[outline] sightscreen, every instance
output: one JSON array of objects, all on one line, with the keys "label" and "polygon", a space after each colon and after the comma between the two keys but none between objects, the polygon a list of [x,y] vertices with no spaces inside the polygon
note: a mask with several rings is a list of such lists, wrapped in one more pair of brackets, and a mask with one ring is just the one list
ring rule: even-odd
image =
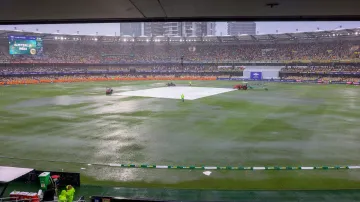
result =
[{"label": "sightscreen", "polygon": [[43,43],[42,38],[38,37],[30,36],[10,36],[8,37],[9,41],[9,54],[12,55],[38,55],[42,53],[43,49]]}]

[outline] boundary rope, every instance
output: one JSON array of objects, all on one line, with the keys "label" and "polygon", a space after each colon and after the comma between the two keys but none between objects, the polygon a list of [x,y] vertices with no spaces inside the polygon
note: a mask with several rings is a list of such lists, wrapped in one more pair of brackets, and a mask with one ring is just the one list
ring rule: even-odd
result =
[{"label": "boundary rope", "polygon": [[81,164],[100,166],[116,167],[125,168],[139,168],[162,169],[177,169],[200,170],[335,170],[356,169],[360,169],[360,164],[358,167],[357,165],[351,166],[350,165],[346,166],[247,166],[249,167],[241,166],[181,166],[163,165],[159,165],[153,164],[155,165],[143,164],[124,164],[108,163],[110,164],[104,163],[96,163],[74,162],[69,161],[51,160],[38,159],[20,158],[16,157],[0,156],[0,159],[26,160],[31,161],[40,161],[58,163]]}]

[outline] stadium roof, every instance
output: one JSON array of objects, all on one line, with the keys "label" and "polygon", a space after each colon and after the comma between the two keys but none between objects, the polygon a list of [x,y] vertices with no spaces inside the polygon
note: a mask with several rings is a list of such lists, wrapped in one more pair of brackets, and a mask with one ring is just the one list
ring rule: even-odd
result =
[{"label": "stadium roof", "polygon": [[0,8],[0,23],[41,22],[45,23],[73,21],[79,22],[132,21],[177,20],[192,20],[196,19],[225,20],[233,19],[258,21],[261,20],[299,20],[320,19],[324,20],[353,19],[360,19],[358,8],[360,7],[360,1],[352,0],[343,0],[339,1],[333,0],[278,0],[274,1],[264,0],[183,0],[75,0],[48,1],[44,0],[33,1],[25,0],[2,0]]},{"label": "stadium roof", "polygon": [[142,43],[146,44],[150,43],[161,44],[167,43],[174,44],[176,43],[181,44],[202,44],[221,43],[225,44],[232,43],[243,43],[266,42],[298,41],[317,40],[322,41],[320,40],[344,39],[352,39],[360,40],[360,28],[355,28],[353,29],[339,29],[328,31],[320,30],[316,30],[312,32],[304,32],[298,31],[294,33],[265,34],[255,35],[224,36],[206,36],[202,37],[196,36],[185,37],[179,36],[173,36],[169,37],[161,36],[152,37],[148,36],[143,36],[135,37],[126,35],[124,36],[110,36],[90,35],[68,34],[64,34],[58,33],[50,34],[38,32],[30,32],[18,30],[9,31],[7,30],[0,30],[0,38],[6,38],[11,35],[30,36],[34,36],[41,37],[45,40],[52,41],[72,41],[95,42],[138,43]]}]

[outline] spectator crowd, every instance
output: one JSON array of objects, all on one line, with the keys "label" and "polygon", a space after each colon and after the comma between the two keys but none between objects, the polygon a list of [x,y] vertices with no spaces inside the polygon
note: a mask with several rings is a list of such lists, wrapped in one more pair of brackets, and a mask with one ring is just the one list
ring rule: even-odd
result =
[{"label": "spectator crowd", "polygon": [[280,71],[282,75],[282,79],[297,80],[315,80],[325,82],[360,82],[360,65],[356,65],[343,65],[321,66],[315,66],[311,65],[307,66],[287,66],[281,69]]},{"label": "spectator crowd", "polygon": [[295,60],[342,60],[358,58],[360,41],[339,41],[323,42],[301,43],[290,43],[280,44],[276,43],[264,44],[244,44],[240,45],[228,44],[204,44],[195,46],[186,44],[169,44],[165,45],[153,44],[127,44],[105,43],[85,43],[70,41],[44,41],[43,49],[43,55],[39,56],[11,56],[8,52],[8,43],[4,40],[0,42],[0,61],[6,61],[14,63],[84,63],[89,64],[112,63],[132,63],[181,62],[225,62],[258,61],[271,62]]},{"label": "spectator crowd", "polygon": [[[8,42],[1,38],[0,43],[0,82],[5,83],[13,82],[28,83],[41,81],[46,82],[85,80],[104,80],[124,78],[134,78],[143,79],[146,72],[146,78],[177,78],[189,76],[195,77],[199,76],[229,78],[240,77],[244,67],[235,65],[235,63],[271,63],[275,62],[286,63],[290,61],[300,61],[304,66],[289,65],[279,70],[283,77],[298,80],[306,78],[310,80],[317,79],[337,81],[358,81],[356,76],[330,75],[334,73],[353,74],[360,73],[359,65],[352,63],[345,65],[334,64],[333,61],[345,60],[352,61],[359,58],[360,48],[360,41],[336,41],[303,43],[295,42],[291,43],[245,44],[238,45],[230,44],[217,44],[205,43],[200,45],[178,44],[156,44],[150,43],[146,45],[131,43],[126,44],[106,43],[92,43],[68,41],[44,41],[44,47],[43,54],[38,56],[16,55],[8,55]],[[24,77],[8,77],[13,73],[24,74]],[[32,77],[33,75],[47,73],[40,77]],[[327,65],[311,65],[318,64],[329,64]],[[71,74],[65,76],[64,73]]]},{"label": "spectator crowd", "polygon": [[212,75],[201,76],[199,75],[186,75],[178,76],[170,74],[164,75],[146,75],[148,76],[126,74],[128,75],[75,75],[67,76],[69,75],[63,76],[37,76],[15,77],[5,77],[0,76],[0,85],[10,85],[27,84],[50,83],[63,83],[80,82],[103,81],[113,81],[117,80],[117,81],[140,80],[216,80],[217,77]]},{"label": "spectator crowd", "polygon": [[111,72],[133,72],[131,73],[140,72],[138,73],[145,72],[149,73],[154,72],[154,73],[158,72],[165,73],[180,72],[178,73],[185,72],[195,73],[204,72],[212,72],[216,73],[221,72],[242,72],[244,69],[244,67],[236,67],[230,66],[227,68],[219,68],[218,66],[210,65],[188,65],[184,66],[179,64],[180,65],[146,65],[138,66],[134,65],[118,66],[84,66],[84,67],[73,65],[75,66],[52,66],[54,65],[45,66],[38,64],[39,65],[24,66],[20,65],[12,66],[13,65],[0,67],[0,75],[3,75],[15,73],[20,73],[24,74],[29,73],[82,73],[87,73],[91,72],[93,73],[100,72],[104,73]]},{"label": "spectator crowd", "polygon": [[317,77],[313,76],[286,76],[281,79],[288,80],[293,80],[302,81],[306,80],[311,81],[320,81],[325,83],[332,82],[355,82],[359,83],[360,82],[360,78],[358,77],[352,77],[334,76],[336,77],[322,76]]},{"label": "spectator crowd", "polygon": [[308,66],[287,66],[281,69],[281,72],[288,73],[316,73],[320,74],[339,73],[360,73],[360,65],[341,65],[317,66],[310,65]]}]

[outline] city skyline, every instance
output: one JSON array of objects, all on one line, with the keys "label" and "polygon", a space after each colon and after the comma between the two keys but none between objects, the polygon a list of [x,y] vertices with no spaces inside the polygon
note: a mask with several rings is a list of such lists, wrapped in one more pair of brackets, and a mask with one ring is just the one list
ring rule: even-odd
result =
[{"label": "city skyline", "polygon": [[[96,35],[97,32],[98,35],[109,36],[120,35],[120,23],[89,23],[87,24],[62,24],[32,25],[0,25],[0,30],[14,30],[15,26],[19,30],[30,31],[30,32],[57,33],[59,30],[59,33],[68,34],[76,34],[79,32],[80,35]],[[323,30],[332,30],[341,28],[345,29],[356,28],[360,27],[360,21],[347,22],[349,21],[319,22],[297,22],[256,22],[256,34],[266,34],[287,33],[291,33],[296,32],[297,29],[300,32],[307,32],[314,31],[318,29]],[[216,35],[219,36],[227,35],[227,22],[216,22]]]},{"label": "city skyline", "polygon": [[254,22],[227,22],[227,35],[235,36],[240,35],[245,35],[243,34],[250,35],[255,35],[256,33],[256,23]]}]

